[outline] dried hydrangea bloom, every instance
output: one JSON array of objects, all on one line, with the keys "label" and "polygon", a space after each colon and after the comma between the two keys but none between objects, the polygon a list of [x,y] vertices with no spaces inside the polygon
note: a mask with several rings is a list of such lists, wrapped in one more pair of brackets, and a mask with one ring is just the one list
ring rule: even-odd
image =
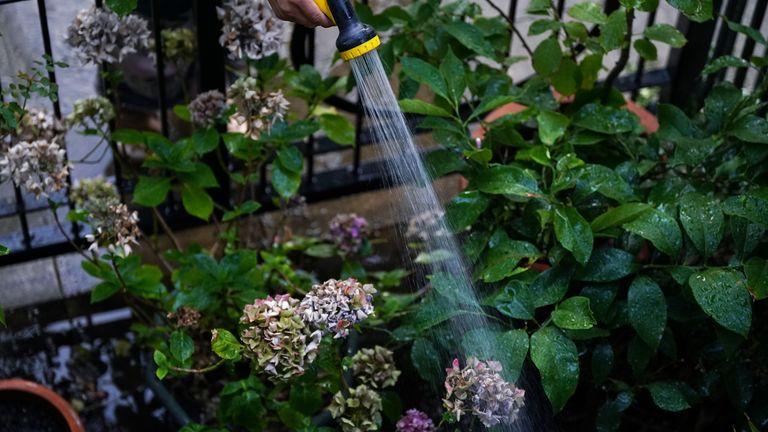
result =
[{"label": "dried hydrangea bloom", "polygon": [[200,312],[196,309],[186,306],[180,306],[177,310],[173,312],[168,314],[167,317],[169,320],[176,321],[176,326],[183,328],[191,328],[197,326],[201,317]]},{"label": "dried hydrangea bloom", "polygon": [[491,427],[501,424],[512,424],[517,418],[520,410],[524,404],[524,390],[518,388],[514,385],[504,380],[500,374],[502,367],[500,363],[495,361],[483,362],[474,357],[470,357],[465,368],[461,369],[458,359],[454,359],[452,367],[446,370],[447,375],[445,382],[446,396],[443,400],[443,405],[459,422],[462,415],[471,414],[475,416],[487,427]]},{"label": "dried hydrangea bloom", "polygon": [[329,222],[329,230],[335,244],[343,253],[355,253],[359,252],[364,242],[369,234],[368,223],[365,218],[354,213],[338,214]]},{"label": "dried hydrangea bloom", "polygon": [[264,370],[278,380],[284,380],[303,374],[306,368],[316,357],[322,335],[321,331],[311,329],[302,319],[297,309],[299,302],[288,295],[279,295],[262,299],[257,299],[254,304],[246,305],[240,321],[249,326],[241,333],[241,339],[246,346],[245,355],[256,361],[259,369]]},{"label": "dried hydrangea bloom", "polygon": [[226,106],[226,98],[219,90],[212,90],[198,94],[189,104],[188,108],[190,112],[192,122],[196,125],[204,127],[213,126],[220,117]]},{"label": "dried hydrangea bloom", "polygon": [[378,345],[373,348],[364,348],[357,352],[352,358],[352,370],[355,377],[358,381],[371,387],[377,389],[391,387],[395,385],[401,373],[396,367],[393,357],[393,352],[384,347]]},{"label": "dried hydrangea bloom", "polygon": [[78,180],[72,188],[70,192],[70,198],[75,207],[88,213],[99,220],[104,220],[110,207],[120,202],[120,198],[117,190],[114,185],[103,177],[100,176],[95,178]]},{"label": "dried hydrangea bloom", "polygon": [[416,409],[409,409],[406,413],[396,424],[396,432],[436,432],[436,428],[432,420],[424,413]]},{"label": "dried hydrangea bloom", "polygon": [[98,214],[92,212],[89,216],[89,222],[94,231],[84,237],[90,244],[88,250],[95,251],[102,247],[106,247],[111,253],[121,256],[126,256],[132,254],[132,245],[137,245],[141,233],[138,227],[139,218],[136,211],[131,212],[125,204],[119,203],[108,205],[107,210]]},{"label": "dried hydrangea bloom", "polygon": [[62,190],[66,185],[66,179],[69,173],[66,158],[66,152],[55,139],[50,141],[46,140],[22,141],[12,146],[0,160],[0,179],[12,179],[15,184],[38,198],[47,197],[52,193]]},{"label": "dried hydrangea bloom", "polygon": [[345,280],[339,280],[331,279],[319,285],[314,285],[301,302],[299,307],[300,313],[304,320],[316,328],[325,332],[334,333],[334,338],[346,337],[351,326],[365,319],[374,313],[373,296],[377,291],[372,284],[361,284],[352,278]]},{"label": "dried hydrangea bloom", "polygon": [[43,108],[33,108],[27,108],[27,112],[22,116],[17,133],[17,137],[19,141],[29,141],[42,140],[51,141],[58,138],[58,143],[62,142],[63,136],[67,131],[65,125],[48,110]]},{"label": "dried hydrangea bloom", "polygon": [[349,390],[349,394],[345,397],[341,391],[335,394],[329,407],[328,408],[332,415],[340,424],[343,432],[351,432],[374,431],[380,430],[382,405],[382,401],[379,395],[364,384],[362,384],[354,388]]},{"label": "dried hydrangea bloom", "polygon": [[169,61],[178,64],[190,64],[195,60],[196,48],[195,32],[188,28],[176,28],[172,29],[163,29],[161,33],[163,44],[163,56]]},{"label": "dried hydrangea bloom", "polygon": [[218,17],[223,23],[221,35],[219,39],[220,44],[225,47],[230,58],[236,60],[242,58],[257,60],[263,57],[268,56],[278,51],[282,42],[284,23],[276,17],[265,0],[225,0],[221,7],[216,8]]},{"label": "dried hydrangea bloom", "polygon": [[121,18],[115,13],[109,10],[93,6],[80,11],[68,28],[66,40],[70,46],[74,48],[79,58],[84,64],[119,63],[128,55],[149,47],[150,32],[147,21],[135,15],[131,15]]},{"label": "dried hydrangea bloom", "polygon": [[445,237],[450,234],[442,220],[444,212],[437,210],[423,212],[413,216],[409,220],[406,235],[408,239],[424,242],[436,237]]},{"label": "dried hydrangea bloom", "polygon": [[227,96],[236,107],[236,120],[241,124],[246,124],[248,133],[257,135],[270,129],[276,122],[282,120],[290,105],[280,90],[269,93],[261,93],[256,79],[252,77],[241,77],[233,83],[228,90]]},{"label": "dried hydrangea bloom", "polygon": [[115,111],[113,105],[106,97],[99,96],[89,98],[76,101],[73,107],[73,110],[67,118],[67,122],[72,126],[81,126],[86,129],[103,127],[115,118]]}]

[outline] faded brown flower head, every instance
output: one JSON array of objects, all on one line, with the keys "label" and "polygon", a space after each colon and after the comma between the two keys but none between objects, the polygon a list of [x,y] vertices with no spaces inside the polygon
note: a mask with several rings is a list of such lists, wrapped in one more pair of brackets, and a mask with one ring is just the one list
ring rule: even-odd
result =
[{"label": "faded brown flower head", "polygon": [[352,369],[354,376],[359,382],[367,385],[375,389],[379,389],[394,386],[401,373],[396,367],[393,356],[393,352],[384,347],[378,345],[373,348],[364,348],[357,352],[352,358]]},{"label": "faded brown flower head", "polygon": [[188,106],[191,116],[192,122],[196,125],[206,127],[213,126],[220,117],[226,106],[226,98],[219,90],[211,90],[197,95]]},{"label": "faded brown flower head", "polygon": [[343,393],[339,392],[335,394],[329,407],[328,408],[332,415],[339,423],[343,432],[379,431],[382,420],[381,416],[382,406],[382,401],[379,395],[364,384],[358,386],[349,390],[349,394],[345,397]]},{"label": "faded brown flower head", "polygon": [[272,10],[265,0],[225,0],[221,7],[216,8],[218,17],[223,23],[221,35],[219,39],[220,44],[225,47],[230,58],[234,60],[245,58],[256,60],[277,52],[280,47],[282,40],[284,24],[281,20],[277,19]]},{"label": "faded brown flower head", "polygon": [[176,322],[176,326],[183,328],[191,328],[197,326],[201,317],[200,312],[196,309],[186,306],[181,306],[175,311],[167,315],[168,319]]},{"label": "faded brown flower head", "polygon": [[373,295],[377,292],[372,284],[362,284],[351,278],[346,280],[339,280],[331,279],[319,285],[314,285],[301,302],[299,309],[302,318],[314,327],[328,333],[333,333],[335,338],[347,337],[350,327],[374,314]]},{"label": "faded brown flower head", "polygon": [[51,141],[56,139],[58,143],[63,143],[63,136],[67,130],[64,124],[58,119],[48,109],[31,107],[27,111],[21,119],[17,133],[17,137],[19,141],[27,141],[42,140]]},{"label": "faded brown flower head", "polygon": [[241,124],[246,124],[248,133],[256,135],[269,131],[272,125],[283,119],[290,105],[280,90],[269,93],[261,93],[256,79],[252,77],[241,77],[233,83],[228,90],[227,96],[236,107],[236,120]]},{"label": "faded brown flower head", "polygon": [[150,33],[147,21],[135,15],[130,15],[122,18],[108,9],[93,7],[81,10],[68,28],[66,41],[74,48],[81,61],[85,64],[91,63],[98,64],[103,62],[112,64],[121,62],[128,55],[147,48],[149,44]]},{"label": "faded brown flower head", "polygon": [[126,256],[132,254],[132,245],[137,245],[141,233],[138,227],[138,212],[131,212],[125,204],[119,203],[115,203],[107,206],[104,212],[90,213],[89,218],[89,223],[94,231],[84,237],[90,242],[89,250],[95,251],[102,247],[106,247],[111,253],[122,256]]},{"label": "faded brown flower head", "polygon": [[12,146],[0,159],[0,179],[12,179],[15,184],[38,198],[47,197],[52,193],[62,190],[66,185],[66,179],[69,173],[66,158],[66,152],[58,143],[56,139],[50,141],[46,140],[22,141]]},{"label": "faded brown flower head", "polygon": [[240,322],[249,326],[241,333],[241,339],[246,346],[245,355],[256,361],[258,368],[271,375],[274,380],[286,380],[304,373],[305,369],[316,357],[322,335],[321,331],[311,329],[302,319],[297,310],[299,302],[286,294],[264,299],[257,299],[254,304],[246,305]]}]

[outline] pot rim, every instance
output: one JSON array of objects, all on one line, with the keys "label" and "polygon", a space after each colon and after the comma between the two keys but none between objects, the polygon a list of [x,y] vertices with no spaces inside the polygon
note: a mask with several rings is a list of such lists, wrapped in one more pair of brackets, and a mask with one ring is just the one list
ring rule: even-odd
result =
[{"label": "pot rim", "polygon": [[0,380],[0,393],[7,391],[16,391],[31,394],[44,400],[50,405],[54,407],[59,414],[63,417],[68,427],[71,432],[86,432],[78,415],[71,405],[55,392],[47,387],[35,382],[16,378],[10,379]]}]

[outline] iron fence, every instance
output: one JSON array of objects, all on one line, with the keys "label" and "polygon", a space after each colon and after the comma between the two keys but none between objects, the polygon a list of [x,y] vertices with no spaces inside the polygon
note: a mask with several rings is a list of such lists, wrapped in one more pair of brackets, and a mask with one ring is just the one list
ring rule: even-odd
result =
[{"label": "iron fence", "polygon": [[[635,98],[642,88],[655,87],[661,88],[660,99],[684,106],[700,106],[702,96],[715,82],[727,75],[737,86],[743,86],[748,78],[745,70],[724,70],[705,78],[701,78],[701,71],[710,59],[729,53],[749,57],[755,53],[755,42],[730,30],[719,17],[721,13],[732,21],[755,27],[763,26],[768,0],[714,0],[714,11],[717,19],[703,23],[692,22],[679,14],[675,17],[677,26],[686,36],[689,42],[682,48],[671,51],[664,64],[651,68],[641,59],[637,59],[633,71],[620,77],[615,84]],[[318,172],[315,162],[320,154],[347,151],[323,136],[313,136],[298,145],[305,157],[306,169],[300,193],[310,202],[381,188],[386,184],[380,160],[364,161],[361,156],[362,147],[372,143],[364,122],[363,113],[358,100],[335,96],[328,99],[327,103],[355,116],[356,136],[350,165]],[[0,219],[18,219],[19,231],[0,235],[0,243],[11,247],[12,253],[0,258],[0,266],[69,252],[73,249],[51,224],[31,227],[30,218],[47,211],[47,204],[35,201],[15,186],[13,203],[0,206]],[[216,17],[216,7],[220,0],[192,0],[192,18],[197,38],[196,87],[199,92],[215,89],[224,91],[226,79],[225,52],[218,42],[221,27]],[[157,0],[140,1],[140,11],[148,15],[154,37],[157,97],[152,103],[159,114],[161,134],[169,135],[169,109],[171,105],[167,92],[167,81],[161,39],[163,24],[161,7],[173,2]],[[295,25],[291,35],[290,56],[294,67],[315,62],[315,31]],[[53,53],[45,0],[0,0],[0,8],[14,2],[36,1],[45,54],[53,58]],[[196,223],[184,217],[180,203],[170,198],[161,209],[174,228],[181,228]],[[263,166],[258,189],[259,199],[267,210],[273,207],[267,177],[267,167]],[[119,165],[113,163],[116,184],[122,195],[129,195],[133,187],[132,181],[121,174]],[[507,14],[515,21],[527,2],[509,0]],[[74,241],[82,242],[82,228],[74,223],[62,222]],[[220,184],[231,185],[227,172],[216,163],[210,163]],[[221,187],[213,198],[220,204],[229,205],[231,187]],[[619,7],[618,0],[606,0],[604,10],[609,13]],[[643,26],[653,25],[658,18],[656,12],[646,15]],[[55,100],[52,104],[54,116],[62,119],[61,104]],[[556,5],[561,17],[566,7],[565,0],[558,0]],[[66,202],[63,211],[70,205],[66,192],[57,197]],[[56,83],[56,72],[52,70],[47,78]],[[513,34],[511,49],[519,42]],[[96,5],[101,7],[102,0],[96,0]],[[598,34],[596,27],[589,33]]]}]

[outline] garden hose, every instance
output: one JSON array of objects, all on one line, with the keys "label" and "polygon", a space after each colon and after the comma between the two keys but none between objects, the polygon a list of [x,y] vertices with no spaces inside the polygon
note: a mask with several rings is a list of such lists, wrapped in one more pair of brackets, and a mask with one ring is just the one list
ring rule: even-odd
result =
[{"label": "garden hose", "polygon": [[339,28],[339,35],[336,42],[336,45],[342,59],[346,61],[359,57],[374,50],[381,44],[380,39],[372,27],[361,22],[357,16],[352,5],[349,0],[313,0],[324,14],[330,18]]}]

